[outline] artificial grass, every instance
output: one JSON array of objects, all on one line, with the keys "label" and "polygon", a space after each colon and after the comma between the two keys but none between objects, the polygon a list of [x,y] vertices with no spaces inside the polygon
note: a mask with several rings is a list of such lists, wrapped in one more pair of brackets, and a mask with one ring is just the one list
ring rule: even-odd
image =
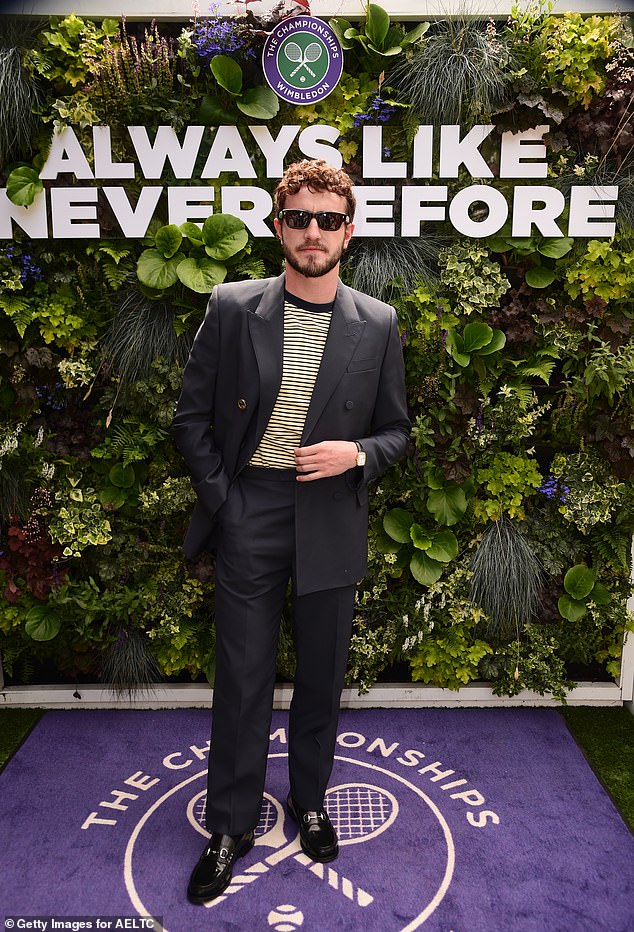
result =
[{"label": "artificial grass", "polygon": [[2,770],[10,758],[24,740],[43,714],[43,710],[37,709],[21,709],[0,709],[0,770]]},{"label": "artificial grass", "polygon": [[561,711],[568,727],[595,773],[613,800],[627,825],[634,831],[634,715],[624,708],[567,707]]}]

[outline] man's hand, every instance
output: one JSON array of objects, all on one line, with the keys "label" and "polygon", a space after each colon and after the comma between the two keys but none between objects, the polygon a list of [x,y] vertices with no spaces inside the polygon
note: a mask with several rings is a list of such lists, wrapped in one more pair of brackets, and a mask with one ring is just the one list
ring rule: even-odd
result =
[{"label": "man's hand", "polygon": [[356,465],[357,445],[351,441],[325,441],[312,445],[295,449],[294,453],[297,472],[298,472],[297,480],[301,482],[339,475]]}]

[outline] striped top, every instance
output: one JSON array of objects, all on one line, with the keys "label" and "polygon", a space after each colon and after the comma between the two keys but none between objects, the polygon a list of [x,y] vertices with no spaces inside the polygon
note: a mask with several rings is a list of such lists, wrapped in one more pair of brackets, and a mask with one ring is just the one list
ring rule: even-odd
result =
[{"label": "striped top", "polygon": [[294,450],[300,446],[303,429],[315,382],[323,354],[331,318],[333,302],[323,305],[309,304],[287,294],[284,309],[283,368],[281,384],[270,419],[259,445],[250,461],[250,465],[274,468],[295,468]]}]

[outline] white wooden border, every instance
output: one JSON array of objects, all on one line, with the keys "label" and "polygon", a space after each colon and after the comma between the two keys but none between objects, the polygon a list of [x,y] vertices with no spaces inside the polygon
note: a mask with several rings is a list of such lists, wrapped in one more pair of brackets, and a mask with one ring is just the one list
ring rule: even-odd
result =
[{"label": "white wooden border", "polygon": [[[210,14],[212,8],[221,16],[244,15],[245,5],[231,0],[140,0],[77,0],[70,4],[67,0],[6,0],[2,5],[2,13],[40,16],[67,15],[71,10],[78,15],[99,18],[105,16],[120,17],[125,14],[128,19],[189,21],[194,15],[195,7],[200,18]],[[490,16],[505,17],[510,14],[516,0],[403,0],[382,0],[381,4],[393,19],[403,21],[442,18],[452,14],[485,17]],[[632,12],[632,0],[555,0],[552,7],[555,14],[570,11],[587,14],[594,13]],[[352,20],[364,18],[362,0],[311,0],[311,15],[324,17],[341,16]],[[275,5],[276,0],[262,0],[254,6],[254,11],[269,12]]]},{"label": "white wooden border", "polygon": [[[74,686],[25,686],[7,687],[0,692],[0,708],[99,709],[210,708],[213,693],[209,686],[191,684],[158,686],[150,693],[141,694],[137,699],[116,698],[110,690],[99,685],[80,685]],[[340,708],[415,708],[438,707],[560,707],[561,703],[548,694],[543,696],[525,689],[515,697],[495,696],[488,683],[476,682],[456,691],[417,684],[392,683],[375,686],[366,694],[360,696],[355,688],[344,689]],[[578,682],[567,698],[568,705],[619,706],[623,704],[622,690],[617,683]],[[274,709],[288,709],[292,693],[292,684],[283,684],[275,688]]]}]

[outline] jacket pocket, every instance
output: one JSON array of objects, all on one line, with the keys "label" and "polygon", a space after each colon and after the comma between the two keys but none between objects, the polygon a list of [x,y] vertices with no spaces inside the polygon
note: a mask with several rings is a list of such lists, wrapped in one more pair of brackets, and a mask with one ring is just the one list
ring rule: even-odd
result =
[{"label": "jacket pocket", "polygon": [[378,361],[377,357],[368,357],[366,358],[354,359],[350,361],[346,371],[349,373],[356,372],[368,371],[376,369]]}]

